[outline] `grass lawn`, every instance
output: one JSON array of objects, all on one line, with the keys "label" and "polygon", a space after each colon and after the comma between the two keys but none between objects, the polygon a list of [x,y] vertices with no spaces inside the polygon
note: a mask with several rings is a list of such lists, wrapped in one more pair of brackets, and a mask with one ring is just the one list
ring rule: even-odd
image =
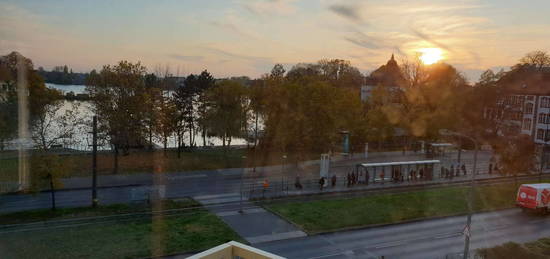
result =
[{"label": "grass lawn", "polygon": [[[119,155],[119,174],[145,173],[158,172],[179,172],[199,170],[210,170],[228,168],[239,168],[245,166],[252,166],[254,154],[253,150],[241,149],[229,149],[225,152],[220,148],[200,150],[199,149],[188,152],[182,151],[179,159],[175,150],[168,150],[165,154],[162,150],[150,151],[132,151],[127,155]],[[60,158],[67,168],[66,177],[91,176],[91,170],[92,158],[91,154],[75,154],[73,155],[61,155]],[[18,160],[12,156],[11,158],[4,158],[0,157],[0,182],[5,181],[17,181],[18,177]],[[98,173],[103,175],[112,174],[114,162],[113,154],[109,152],[102,152],[98,154],[98,163],[97,167]],[[275,152],[263,153],[258,152],[256,162],[258,166],[275,165],[282,163],[282,158],[283,154]],[[319,154],[307,154],[302,158],[306,160],[319,159]],[[248,161],[243,161],[243,156],[249,157]],[[287,163],[291,161],[289,153]]]},{"label": "grass lawn", "polygon": [[[208,150],[196,150],[192,152],[181,152],[181,157],[177,158],[177,152],[173,150],[168,150],[165,156],[163,151],[158,150],[153,152],[141,151],[134,151],[126,155],[119,155],[119,174],[123,174],[160,172],[174,172],[198,170],[207,170],[225,168],[233,168],[242,167],[243,163],[243,156],[247,151],[243,149],[229,149],[225,155],[222,149],[210,149]],[[67,168],[67,177],[76,176],[91,176],[91,172],[92,158],[91,154],[77,154],[73,155],[63,155],[59,157]],[[18,158],[4,158],[0,160],[0,181],[17,181],[18,177]],[[102,152],[98,154],[98,165],[97,169],[99,174],[111,174],[114,160],[112,153],[108,152]]]},{"label": "grass lawn", "polygon": [[[108,222],[72,227],[37,230],[26,232],[0,233],[0,258],[140,258],[178,253],[194,252],[212,247],[231,240],[244,241],[219,218],[205,210],[197,210],[182,215],[172,216],[156,216],[126,221]],[[61,209],[54,213],[44,210],[0,215],[0,220],[3,224],[28,222],[49,219],[59,219],[74,218],[144,211],[150,211],[152,207],[145,205],[115,205],[96,208],[81,208]],[[180,208],[196,205],[191,199],[179,202],[165,201],[163,205],[165,209]]]},{"label": "grass lawn", "polygon": [[522,258],[537,259],[550,258],[550,238],[543,238],[536,241],[531,242],[523,244],[519,244],[512,242],[506,243],[502,245],[490,248],[478,249],[477,253],[481,255],[486,259],[511,259]]},{"label": "grass lawn", "polygon": [[[313,233],[378,224],[391,223],[428,217],[457,215],[468,211],[467,195],[469,187],[453,187],[451,188],[444,188],[393,194],[380,194],[348,199],[311,201],[305,202],[273,203],[266,207],[300,226],[308,232]],[[514,207],[517,188],[514,184],[500,184],[491,186],[480,186],[475,189],[473,207],[475,211],[493,210]]]},{"label": "grass lawn", "polygon": [[139,221],[128,222],[95,224],[75,227],[14,233],[0,234],[0,253],[3,258],[41,258],[45,259],[84,258],[138,258],[196,251],[209,248],[231,240],[241,241],[238,235],[214,215],[204,211],[200,211],[193,214]]},{"label": "grass lawn", "polygon": [[[58,219],[80,218],[85,217],[101,216],[151,211],[151,206],[143,203],[137,204],[119,204],[100,206],[94,209],[90,207],[68,208],[57,208],[54,212],[50,209],[44,209],[11,213],[5,214],[0,214],[0,225],[7,224],[15,224],[49,220]],[[156,205],[164,209],[175,209],[191,207],[200,205],[196,201],[189,199],[184,199],[176,201],[170,200],[165,200]]]}]

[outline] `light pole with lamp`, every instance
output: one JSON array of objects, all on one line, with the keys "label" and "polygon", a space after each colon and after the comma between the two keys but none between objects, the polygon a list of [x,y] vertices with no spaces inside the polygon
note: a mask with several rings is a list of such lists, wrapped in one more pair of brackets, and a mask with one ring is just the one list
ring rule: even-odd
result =
[{"label": "light pole with lamp", "polygon": [[247,165],[246,161],[247,157],[246,156],[242,156],[243,162],[244,162],[243,169],[241,173],[240,190],[240,199],[239,210],[238,212],[242,214],[243,212],[242,204],[243,198],[243,178],[246,171],[246,167]]},{"label": "light pole with lamp", "polygon": [[465,138],[471,140],[474,144],[474,161],[472,175],[470,184],[470,188],[468,194],[468,209],[469,209],[467,217],[467,222],[464,231],[465,238],[465,242],[463,258],[466,259],[468,258],[470,241],[470,231],[472,215],[472,200],[474,184],[476,172],[477,158],[478,145],[477,141],[473,138],[466,135],[451,131],[442,129],[439,134],[446,136],[457,136]]},{"label": "light pole with lamp", "polygon": [[284,186],[283,186],[285,170],[285,164],[287,157],[287,156],[285,153],[282,157],[282,162],[281,179],[281,191],[283,194],[284,190]]}]

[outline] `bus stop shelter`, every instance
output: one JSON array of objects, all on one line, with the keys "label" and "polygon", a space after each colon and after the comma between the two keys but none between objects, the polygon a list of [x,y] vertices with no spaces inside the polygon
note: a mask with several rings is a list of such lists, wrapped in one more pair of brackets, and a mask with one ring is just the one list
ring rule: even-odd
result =
[{"label": "bus stop shelter", "polygon": [[396,182],[422,180],[433,180],[435,165],[440,164],[440,160],[420,160],[418,161],[408,161],[390,162],[368,163],[357,164],[355,169],[357,174],[367,175],[371,178],[373,183],[382,182],[388,179]]},{"label": "bus stop shelter", "polygon": [[443,155],[444,156],[446,151],[450,151],[455,145],[454,145],[450,143],[429,143],[426,151],[426,155],[431,158],[439,155]]}]

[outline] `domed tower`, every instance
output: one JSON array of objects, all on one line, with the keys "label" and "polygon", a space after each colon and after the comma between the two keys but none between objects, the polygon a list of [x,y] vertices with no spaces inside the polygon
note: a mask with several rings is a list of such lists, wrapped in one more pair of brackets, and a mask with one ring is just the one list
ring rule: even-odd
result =
[{"label": "domed tower", "polygon": [[386,64],[381,66],[370,74],[366,79],[366,86],[362,90],[361,99],[364,101],[370,97],[372,91],[376,86],[380,86],[385,87],[389,90],[393,92],[398,91],[402,88],[406,86],[406,81],[404,76],[399,66],[396,61],[393,52],[391,57]]}]

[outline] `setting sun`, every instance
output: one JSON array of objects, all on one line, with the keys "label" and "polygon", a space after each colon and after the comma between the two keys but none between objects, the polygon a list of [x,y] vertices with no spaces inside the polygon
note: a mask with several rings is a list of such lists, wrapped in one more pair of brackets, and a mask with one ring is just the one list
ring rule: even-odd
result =
[{"label": "setting sun", "polygon": [[420,58],[422,62],[426,65],[430,65],[438,62],[439,61],[443,58],[442,54],[442,50],[438,48],[425,48],[418,50],[421,54]]}]

